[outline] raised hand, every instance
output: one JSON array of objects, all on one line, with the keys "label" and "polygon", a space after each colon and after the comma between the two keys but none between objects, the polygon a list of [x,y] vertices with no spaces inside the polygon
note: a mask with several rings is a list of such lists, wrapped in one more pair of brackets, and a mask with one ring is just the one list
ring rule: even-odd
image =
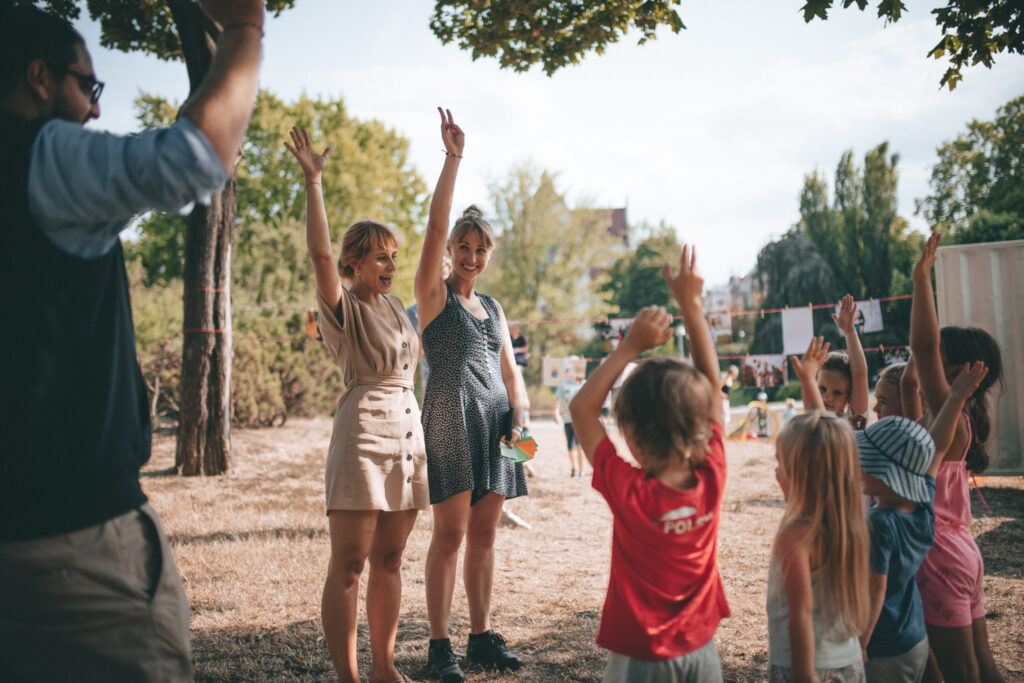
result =
[{"label": "raised hand", "polygon": [[294,126],[290,132],[292,143],[284,142],[284,146],[293,154],[300,164],[307,181],[319,181],[326,166],[328,157],[333,149],[330,147],[325,148],[321,154],[316,154],[307,131]]},{"label": "raised hand", "polygon": [[839,329],[846,334],[851,331],[855,332],[855,325],[854,325],[856,309],[856,304],[851,294],[847,294],[840,300],[840,309],[838,315],[834,313],[832,315],[833,320]]},{"label": "raised hand", "polygon": [[667,342],[672,336],[672,317],[663,306],[647,306],[639,312],[630,327],[622,344],[638,354],[649,349],[659,346]]},{"label": "raised hand", "polygon": [[450,155],[460,157],[462,156],[465,140],[465,135],[461,128],[454,121],[451,112],[438,107],[441,118],[441,135],[445,150]]},{"label": "raised hand", "polygon": [[696,247],[684,244],[680,258],[679,272],[673,276],[670,264],[664,265],[664,277],[681,309],[685,302],[700,302],[704,281],[696,265]]},{"label": "raised hand", "polygon": [[966,399],[974,393],[987,374],[988,369],[983,362],[978,361],[971,364],[967,364],[954,380],[950,386],[950,396],[959,399]]},{"label": "raised hand", "polygon": [[824,341],[824,337],[814,337],[811,341],[807,350],[801,359],[795,356],[790,357],[791,361],[798,376],[801,380],[805,379],[814,380],[820,368],[828,357],[830,344]]},{"label": "raised hand", "polygon": [[929,278],[936,259],[936,251],[942,236],[938,233],[932,233],[929,237],[925,247],[919,259],[913,268],[912,277],[916,282],[921,278]]}]

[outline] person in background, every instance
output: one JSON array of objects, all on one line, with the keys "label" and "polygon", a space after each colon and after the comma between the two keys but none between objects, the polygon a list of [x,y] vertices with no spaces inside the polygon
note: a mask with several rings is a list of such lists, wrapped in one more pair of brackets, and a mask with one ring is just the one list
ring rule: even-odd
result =
[{"label": "person in background", "polygon": [[[555,423],[563,427],[571,470],[570,477],[576,477],[578,473],[581,478],[585,477],[583,452],[574,430],[573,422],[568,407],[572,399],[583,385],[575,376],[567,374],[562,385],[556,387],[554,392],[555,402],[553,419]],[[569,360],[578,360],[578,356],[570,355]]]},{"label": "person in background", "polygon": [[[406,309],[406,313],[413,327],[420,336],[422,332],[419,326],[418,311],[418,306],[415,302]],[[426,388],[429,374],[429,368],[428,364],[423,356],[421,348],[419,363],[419,368],[421,384],[421,390]],[[452,263],[449,255],[445,253],[443,258],[442,267],[442,277],[446,278],[451,274]]]},{"label": "person in background", "polygon": [[139,483],[139,469],[150,457],[151,427],[146,389],[136,357],[135,336],[120,234],[136,214],[153,209],[175,211],[193,201],[203,202],[224,186],[238,158],[256,94],[264,17],[263,3],[257,0],[203,0],[202,7],[220,29],[215,55],[202,85],[182,107],[174,125],[125,137],[92,130],[83,125],[99,116],[102,86],[83,38],[67,23],[30,5],[0,7],[0,293],[2,317],[23,331],[1,336],[0,423],[4,441],[0,459],[0,680],[187,681],[192,679],[188,604],[167,538]]},{"label": "person in background", "polygon": [[722,374],[720,384],[721,397],[723,409],[723,424],[727,426],[730,421],[731,413],[730,394],[736,380],[739,376],[740,371],[739,367],[733,364],[729,368],[727,372]]}]

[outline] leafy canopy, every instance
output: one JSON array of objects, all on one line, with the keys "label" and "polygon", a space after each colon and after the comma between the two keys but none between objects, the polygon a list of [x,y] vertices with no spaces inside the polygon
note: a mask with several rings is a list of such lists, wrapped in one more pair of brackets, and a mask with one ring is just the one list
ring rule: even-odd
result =
[{"label": "leafy canopy", "polygon": [[[46,0],[42,2],[20,0],[20,4],[33,4],[70,21],[80,19],[83,4],[87,9],[90,19],[100,22],[101,32],[100,44],[105,48],[127,52],[145,52],[163,60],[183,61],[180,40],[169,5],[165,0],[72,0]],[[265,0],[266,10],[276,16],[281,12],[294,6],[296,0]]]},{"label": "leafy canopy", "polygon": [[461,50],[470,50],[474,60],[483,57],[497,57],[501,67],[523,72],[538,62],[549,77],[560,68],[578,63],[591,50],[602,55],[607,45],[614,43],[631,28],[639,31],[639,45],[656,38],[657,28],[665,25],[675,34],[686,27],[673,7],[680,4],[680,0],[604,0],[566,0],[554,2],[547,0],[437,0],[430,24],[431,29],[444,44],[455,42]]},{"label": "leafy canopy", "polygon": [[[940,59],[948,55],[948,67],[940,81],[940,86],[945,85],[952,91],[963,78],[962,67],[983,64],[990,69],[998,53],[1024,54],[1024,4],[1017,0],[947,0],[947,4],[931,11],[942,34],[938,43],[928,52],[928,56]],[[901,0],[878,0],[877,15],[888,23],[899,21],[907,7]],[[805,21],[809,22],[816,18],[826,20],[834,0],[807,0],[802,9]],[[841,0],[844,10],[854,4],[862,11],[869,5],[868,0]]]},{"label": "leafy canopy", "polygon": [[938,161],[932,169],[930,181],[930,194],[918,203],[917,212],[924,215],[933,229],[950,234],[955,242],[963,243],[1019,239],[1024,231],[1024,94],[1000,106],[993,121],[970,120],[965,130],[953,140],[945,142],[937,149]]}]

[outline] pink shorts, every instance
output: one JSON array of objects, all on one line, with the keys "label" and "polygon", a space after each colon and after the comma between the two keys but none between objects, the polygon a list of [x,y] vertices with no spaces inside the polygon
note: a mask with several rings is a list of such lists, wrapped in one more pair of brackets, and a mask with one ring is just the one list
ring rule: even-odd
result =
[{"label": "pink shorts", "polygon": [[916,581],[921,594],[925,621],[928,625],[944,627],[958,627],[969,626],[975,620],[985,616],[983,601],[983,560],[979,549],[967,530],[960,528],[944,527],[937,525],[934,543],[916,574]]}]

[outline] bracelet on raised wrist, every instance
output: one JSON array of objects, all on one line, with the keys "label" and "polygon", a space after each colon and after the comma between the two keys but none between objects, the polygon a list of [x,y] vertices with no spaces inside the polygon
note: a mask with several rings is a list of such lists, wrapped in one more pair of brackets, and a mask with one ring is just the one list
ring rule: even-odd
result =
[{"label": "bracelet on raised wrist", "polygon": [[446,150],[442,150],[443,153],[448,157],[459,158],[459,159],[463,158],[463,155],[450,152]]}]

